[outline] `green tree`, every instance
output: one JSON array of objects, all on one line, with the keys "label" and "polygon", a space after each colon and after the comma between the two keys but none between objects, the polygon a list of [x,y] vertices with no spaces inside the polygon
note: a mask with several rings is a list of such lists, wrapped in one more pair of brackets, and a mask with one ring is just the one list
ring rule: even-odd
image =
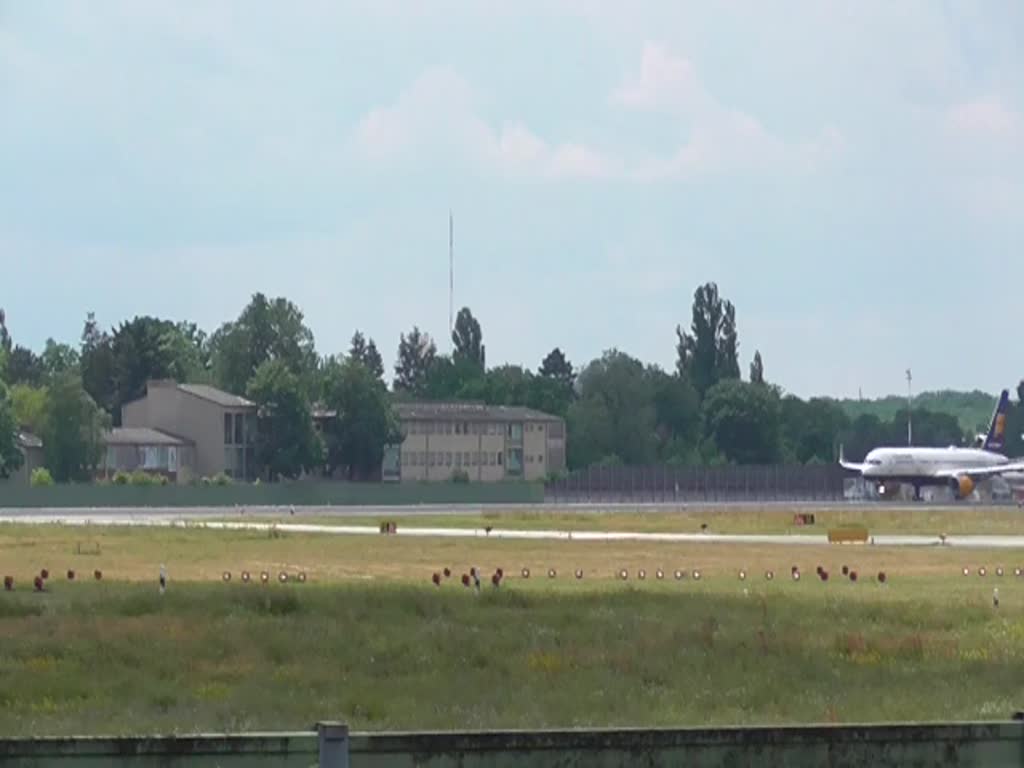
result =
[{"label": "green tree", "polygon": [[45,429],[47,414],[48,402],[47,389],[32,387],[22,384],[13,386],[10,390],[10,397],[14,416],[17,426],[28,430],[37,435],[41,435]]},{"label": "green tree", "polygon": [[756,384],[765,384],[763,362],[759,351],[756,351],[752,362],[750,366],[750,382]]},{"label": "green tree", "polygon": [[18,426],[15,419],[13,406],[9,392],[5,384],[0,380],[0,478],[7,478],[21,467],[24,459],[17,443],[17,436]]},{"label": "green tree", "polygon": [[115,358],[111,336],[100,328],[94,313],[88,312],[81,336],[80,363],[83,386],[85,390],[99,406],[109,413],[113,413],[117,399],[117,384],[115,370]]},{"label": "green tree", "polygon": [[539,410],[564,417],[575,396],[574,387],[576,376],[572,365],[561,350],[556,347],[543,359],[533,383],[533,393],[531,397],[531,405]]},{"label": "green tree", "polygon": [[313,334],[305,324],[303,314],[293,303],[283,298],[268,299],[261,293],[256,293],[235,321],[223,324],[209,339],[209,351],[214,379],[220,387],[230,392],[239,393],[245,392],[257,369],[264,363],[271,360],[281,361],[298,380],[308,395],[314,393],[316,382],[317,360]]},{"label": "green tree", "polygon": [[483,370],[474,362],[465,357],[453,357],[442,355],[433,357],[429,366],[425,383],[417,394],[417,397],[439,401],[455,399],[479,399],[479,393],[486,390],[486,383]]},{"label": "green tree", "polygon": [[705,433],[729,461],[741,464],[769,464],[779,461],[781,454],[780,423],[780,404],[776,392],[770,388],[730,378],[721,381],[708,390],[703,401]]},{"label": "green tree", "polygon": [[645,373],[650,384],[655,416],[655,432],[657,440],[657,457],[660,461],[695,463],[701,435],[701,414],[699,397],[689,381],[678,375],[671,375],[656,366],[649,366]]},{"label": "green tree", "polygon": [[258,427],[257,460],[272,481],[282,477],[292,479],[323,466],[323,447],[313,424],[310,402],[299,380],[284,360],[266,360],[258,367],[247,390],[247,397],[258,405]]},{"label": "green tree", "polygon": [[[83,333],[83,382],[87,383],[87,390],[110,397],[109,405],[103,400],[97,400],[112,413],[115,424],[120,424],[120,406],[144,396],[148,380],[170,379],[183,382],[193,382],[203,379],[205,368],[202,333],[192,324],[176,324],[170,321],[146,316],[138,316],[119,325],[109,339],[109,351],[105,342],[105,335],[97,335],[94,318],[90,315]],[[112,365],[113,381],[113,393],[108,392],[104,377],[107,365]]]},{"label": "green tree", "polygon": [[568,410],[569,444],[569,461],[573,468],[584,466],[614,455],[627,465],[641,465],[651,463],[656,455],[657,442],[655,430],[656,412],[651,382],[641,362],[617,350],[610,350],[584,368],[578,377],[579,397]]},{"label": "green tree", "polygon": [[805,401],[793,395],[787,395],[781,399],[781,425],[784,457],[788,460],[804,463],[815,461],[822,462],[832,462],[838,458],[838,443],[850,427],[850,421],[841,407],[834,401],[823,398],[815,398]]},{"label": "green tree", "polygon": [[457,361],[462,360],[468,361],[481,369],[485,369],[485,350],[482,340],[482,331],[480,325],[467,306],[458,311],[452,335],[452,339],[454,347],[453,359]]},{"label": "green tree", "polygon": [[41,359],[28,348],[16,345],[7,357],[7,380],[10,385],[26,384],[32,386],[37,386],[41,384],[46,376]]},{"label": "green tree", "polygon": [[413,397],[422,397],[427,390],[429,376],[437,354],[435,344],[426,333],[421,332],[415,325],[408,335],[401,333],[396,363],[394,367],[395,375],[393,386],[396,391],[401,391]]},{"label": "green tree", "polygon": [[103,447],[102,437],[105,430],[109,429],[110,420],[82,387],[80,376],[76,370],[68,370],[54,376],[47,390],[47,404],[43,440],[47,467],[58,482],[87,481],[92,478],[102,455]]},{"label": "green tree", "polygon": [[12,340],[6,325],[6,315],[4,310],[0,307],[0,353],[2,353],[6,356],[9,356],[12,351]]},{"label": "green tree", "polygon": [[382,359],[373,339],[367,340],[361,332],[357,330],[352,338],[349,354],[349,357],[360,362],[372,373],[374,377],[383,380],[384,368]]},{"label": "green tree", "polygon": [[41,358],[42,369],[47,380],[53,380],[66,373],[73,372],[77,374],[80,360],[78,351],[66,344],[57,342],[50,337],[46,342]]},{"label": "green tree", "polygon": [[685,332],[677,325],[677,369],[679,373],[689,379],[701,397],[715,384],[724,379],[739,379],[738,344],[735,322],[735,310],[731,302],[721,299],[716,283],[708,283],[695,290],[690,333]]},{"label": "green tree", "polygon": [[325,391],[325,404],[337,414],[325,427],[327,465],[331,472],[342,469],[350,480],[376,479],[379,475],[386,445],[402,442],[401,434],[384,385],[360,360],[351,357],[339,364],[332,364],[327,371]]}]

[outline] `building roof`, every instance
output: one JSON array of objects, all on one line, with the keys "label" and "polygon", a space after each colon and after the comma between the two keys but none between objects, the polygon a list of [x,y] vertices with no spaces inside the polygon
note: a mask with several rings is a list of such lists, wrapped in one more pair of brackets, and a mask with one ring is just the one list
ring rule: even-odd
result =
[{"label": "building roof", "polygon": [[41,438],[27,431],[18,431],[16,434],[16,439],[19,446],[24,449],[43,449],[43,442]]},{"label": "building roof", "polygon": [[400,402],[393,405],[400,420],[447,420],[456,419],[468,421],[496,421],[501,422],[524,421],[555,421],[561,418],[540,411],[520,406],[486,405],[481,402]]},{"label": "building roof", "polygon": [[177,384],[179,390],[224,407],[237,408],[250,408],[255,407],[255,403],[243,397],[229,393],[212,386],[200,384]]},{"label": "building roof", "polygon": [[146,427],[114,427],[110,432],[105,434],[103,440],[106,445],[151,446],[182,446],[191,445],[190,441],[175,436],[158,430]]}]

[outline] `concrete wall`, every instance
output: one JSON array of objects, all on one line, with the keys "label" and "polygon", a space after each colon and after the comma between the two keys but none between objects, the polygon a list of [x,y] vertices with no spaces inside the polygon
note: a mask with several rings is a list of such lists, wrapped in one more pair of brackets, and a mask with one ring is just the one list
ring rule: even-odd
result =
[{"label": "concrete wall", "polygon": [[641,765],[650,768],[760,766],[851,766],[939,768],[1018,768],[1024,764],[1024,722],[941,725],[828,726],[772,728],[518,732],[354,734],[321,742],[314,733],[128,739],[52,739],[0,740],[0,763],[7,768],[86,768],[109,765],[115,768],[191,768],[195,766],[313,766],[323,753],[322,768],[533,768],[546,766],[600,768]]}]

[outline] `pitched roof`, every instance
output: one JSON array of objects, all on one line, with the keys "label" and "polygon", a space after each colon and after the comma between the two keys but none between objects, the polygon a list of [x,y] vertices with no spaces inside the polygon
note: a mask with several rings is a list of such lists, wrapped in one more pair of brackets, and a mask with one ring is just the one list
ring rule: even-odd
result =
[{"label": "pitched roof", "polygon": [[239,408],[247,408],[256,407],[254,403],[243,397],[229,393],[214,387],[202,384],[177,384],[179,390],[224,407]]},{"label": "pitched roof", "polygon": [[497,421],[501,422],[522,421],[559,421],[559,417],[526,407],[520,406],[488,405],[477,402],[402,402],[394,404],[394,408],[400,420],[442,420],[457,419],[469,421]]},{"label": "pitched roof", "polygon": [[189,441],[155,429],[144,427],[119,427],[112,430],[104,435],[103,440],[106,445],[153,446],[185,446],[191,444]]},{"label": "pitched roof", "polygon": [[41,438],[27,431],[20,431],[16,433],[16,439],[19,446],[27,449],[34,448],[43,449],[43,442]]}]

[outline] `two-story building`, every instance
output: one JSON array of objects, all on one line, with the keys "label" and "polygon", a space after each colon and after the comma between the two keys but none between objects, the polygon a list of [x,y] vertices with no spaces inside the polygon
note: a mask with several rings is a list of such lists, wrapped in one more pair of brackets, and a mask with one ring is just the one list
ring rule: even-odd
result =
[{"label": "two-story building", "polygon": [[112,443],[108,442],[108,457],[117,457],[110,450],[120,448],[125,456],[138,455],[141,447],[143,457],[149,457],[158,464],[170,461],[172,447],[178,469],[182,466],[182,458],[188,463],[186,476],[210,477],[223,473],[234,478],[251,480],[256,478],[255,446],[257,431],[257,408],[254,402],[207,385],[181,384],[167,380],[148,381],[146,395],[123,406],[121,412],[122,429],[111,434]]},{"label": "two-story building", "polygon": [[564,419],[520,406],[492,406],[471,402],[398,402],[394,407],[405,438],[400,446],[392,446],[386,451],[382,471],[382,479],[394,481],[439,481],[451,479],[456,473],[463,472],[474,482],[492,482],[515,479],[534,481],[543,479],[546,475],[564,471],[566,463],[566,433]]}]

